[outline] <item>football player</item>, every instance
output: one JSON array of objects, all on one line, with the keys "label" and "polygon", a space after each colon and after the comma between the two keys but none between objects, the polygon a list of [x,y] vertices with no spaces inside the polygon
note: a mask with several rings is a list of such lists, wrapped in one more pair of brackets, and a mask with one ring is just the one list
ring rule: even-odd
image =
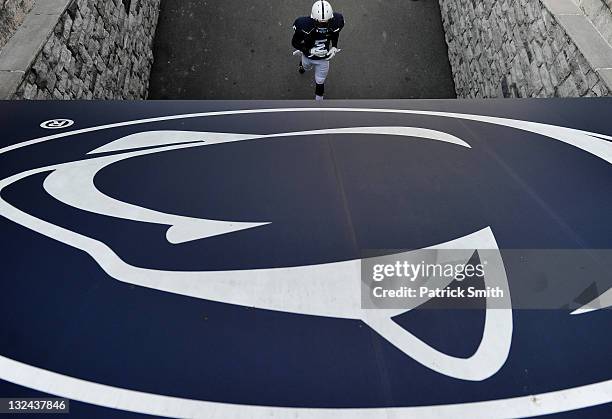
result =
[{"label": "football player", "polygon": [[316,85],[315,94],[315,100],[323,100],[324,92],[324,85],[329,69],[330,61],[339,51],[338,46],[339,34],[344,26],[344,19],[342,14],[333,11],[331,4],[327,1],[317,0],[313,5],[310,17],[301,17],[296,20],[293,27],[294,33],[292,40],[292,45],[302,56],[298,69],[301,75],[308,70],[314,68]]}]

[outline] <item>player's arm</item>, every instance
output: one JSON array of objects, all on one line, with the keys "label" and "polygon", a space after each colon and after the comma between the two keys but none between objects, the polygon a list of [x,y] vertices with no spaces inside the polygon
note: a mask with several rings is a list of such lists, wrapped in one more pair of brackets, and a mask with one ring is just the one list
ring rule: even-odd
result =
[{"label": "player's arm", "polygon": [[337,32],[332,34],[330,38],[331,44],[332,47],[336,48],[338,47],[339,37],[340,32],[339,31]]},{"label": "player's arm", "polygon": [[331,44],[332,47],[337,48],[338,46],[340,32],[343,28],[345,24],[344,18],[342,14],[338,13],[334,13],[334,25],[333,32],[330,38]]},{"label": "player's arm", "polygon": [[298,50],[307,55],[309,55],[309,52],[306,46],[305,37],[303,31],[299,30],[297,26],[297,22],[293,25],[294,33],[292,40],[292,46],[297,50]]},{"label": "player's arm", "polygon": [[338,47],[339,37],[340,32],[344,26],[344,20],[343,15],[339,13],[335,13],[332,23],[332,33],[330,36],[330,41],[331,47],[326,58],[324,59],[329,60],[333,59],[340,50]]}]

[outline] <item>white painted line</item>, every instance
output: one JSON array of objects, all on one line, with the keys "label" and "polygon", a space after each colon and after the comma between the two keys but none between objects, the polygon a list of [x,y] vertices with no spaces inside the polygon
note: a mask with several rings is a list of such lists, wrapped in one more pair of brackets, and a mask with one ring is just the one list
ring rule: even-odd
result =
[{"label": "white painted line", "polygon": [[278,109],[254,109],[197,113],[149,118],[103,125],[66,132],[30,140],[0,148],[0,155],[21,148],[65,137],[113,128],[144,124],[154,122],[214,116],[227,116],[231,115],[306,112],[344,112],[418,115],[435,116],[445,118],[469,120],[513,128],[542,135],[578,147],[607,161],[612,163],[612,145],[604,141],[597,141],[596,137],[612,140],[609,136],[585,131],[534,122],[487,116],[444,112],[388,109],[362,108],[282,108]]},{"label": "white painted line", "polygon": [[[368,134],[401,136],[413,138],[424,138],[456,144],[469,148],[468,144],[453,136],[442,132],[410,127],[356,127],[311,131],[293,132],[265,135],[228,134],[224,133],[179,131],[149,131],[126,136],[96,149],[87,154],[94,154],[138,148],[159,146],[156,148],[78,161],[55,166],[55,170],[45,179],[44,188],[49,194],[65,204],[90,212],[124,219],[171,226],[166,235],[168,242],[178,244],[266,225],[268,222],[236,222],[194,218],[164,213],[117,200],[99,191],[93,182],[96,174],[104,168],[117,162],[132,158],[187,148],[198,147],[248,140],[316,135],[349,134]],[[176,144],[163,147],[158,147],[168,144]]]},{"label": "white painted line", "polygon": [[[257,227],[264,226],[268,222],[240,222],[204,219],[165,213],[124,202],[111,197],[103,193],[95,186],[94,179],[99,171],[112,164],[120,161],[138,156],[194,147],[191,143],[142,151],[108,156],[57,165],[55,169],[44,181],[44,188],[53,197],[66,204],[79,209],[99,214],[123,219],[170,226],[165,235],[169,243],[178,244]],[[207,145],[200,143],[195,146]]]},{"label": "white painted line", "polygon": [[423,419],[459,418],[484,419],[529,417],[562,412],[599,405],[610,402],[612,398],[612,380],[551,392],[512,398],[455,404],[424,406],[383,408],[342,408],[336,409],[276,407],[222,403],[180,398],[119,388],[83,380],[38,368],[0,356],[0,371],[4,380],[49,394],[106,407],[152,415],[177,418],[232,419],[272,418],[325,419],[332,417],[339,419],[384,419],[413,417]]}]

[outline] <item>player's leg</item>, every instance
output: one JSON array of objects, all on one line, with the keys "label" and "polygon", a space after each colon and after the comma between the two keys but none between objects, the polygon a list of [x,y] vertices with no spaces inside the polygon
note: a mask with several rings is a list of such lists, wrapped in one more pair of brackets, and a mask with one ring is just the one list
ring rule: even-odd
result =
[{"label": "player's leg", "polygon": [[306,71],[307,71],[311,70],[313,66],[312,64],[312,60],[309,59],[302,54],[300,65],[298,67],[300,74],[302,74]]},{"label": "player's leg", "polygon": [[315,81],[316,85],[315,92],[315,100],[323,100],[324,96],[324,84],[328,74],[329,70],[330,62],[325,60],[319,60],[315,65]]},{"label": "player's leg", "polygon": [[324,98],[324,83],[316,83],[315,92],[315,100],[318,101],[322,101]]}]

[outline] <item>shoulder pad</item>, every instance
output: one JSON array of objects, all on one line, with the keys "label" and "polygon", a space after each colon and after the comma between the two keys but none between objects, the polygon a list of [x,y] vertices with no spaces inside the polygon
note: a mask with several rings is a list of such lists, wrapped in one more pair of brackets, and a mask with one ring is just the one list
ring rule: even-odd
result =
[{"label": "shoulder pad", "polygon": [[331,23],[331,28],[333,32],[338,32],[343,28],[345,23],[343,15],[340,13],[334,12],[333,18],[332,19],[330,23]]},{"label": "shoulder pad", "polygon": [[296,31],[300,31],[304,33],[309,34],[315,28],[315,24],[313,19],[309,17],[301,17],[297,19],[296,20],[294,24],[294,30]]}]

